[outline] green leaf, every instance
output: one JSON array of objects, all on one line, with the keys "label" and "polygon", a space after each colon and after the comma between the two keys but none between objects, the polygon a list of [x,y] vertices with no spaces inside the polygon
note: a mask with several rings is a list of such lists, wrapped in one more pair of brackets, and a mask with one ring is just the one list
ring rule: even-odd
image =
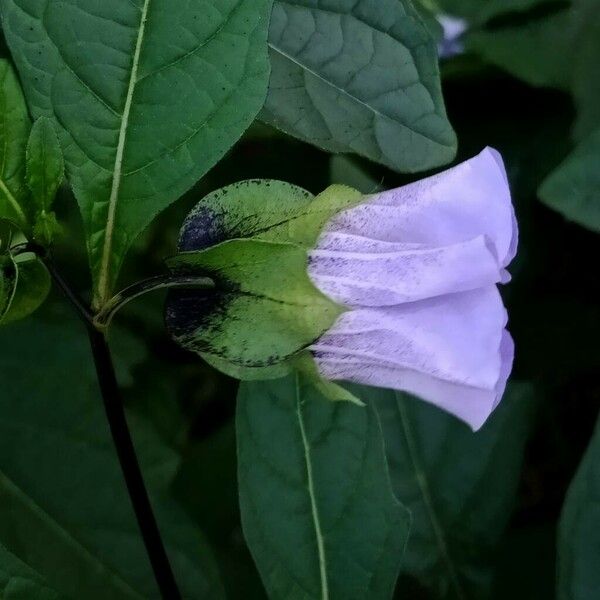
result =
[{"label": "green leaf", "polygon": [[87,0],[56,2],[33,2],[29,0],[2,0],[4,32],[20,72],[29,105],[35,117],[49,116],[58,127],[68,174],[83,216],[94,283],[95,304],[99,306],[109,298],[125,254],[138,234],[150,223],[154,216],[185,192],[221,158],[247,128],[263,104],[268,83],[269,69],[266,41],[271,0],[193,0],[175,3],[170,0]]},{"label": "green leaf", "polygon": [[[159,597],[137,525],[129,501],[106,421],[84,330],[76,318],[51,305],[35,317],[3,328],[0,334],[0,378],[3,383],[0,408],[0,544],[46,581],[51,588],[73,600],[142,599]],[[167,487],[178,464],[177,456],[162,444],[157,434],[142,419],[129,413],[130,423],[157,517],[183,596],[190,599],[223,598],[222,590],[209,549],[198,531],[170,496]],[[130,365],[132,343],[119,334],[112,342],[119,366]]]},{"label": "green leaf", "polygon": [[54,199],[64,177],[64,162],[60,144],[53,125],[49,119],[42,117],[34,123],[28,141],[26,153],[26,180],[31,193],[34,212],[34,239],[45,246],[50,245],[55,234],[61,230],[54,214],[51,210]]},{"label": "green leaf", "polygon": [[29,193],[25,181],[25,151],[31,124],[21,89],[10,63],[6,60],[0,58],[0,211],[0,218],[9,220],[21,228],[26,228],[28,223],[25,206],[27,202]]},{"label": "green leaf", "polygon": [[169,267],[178,273],[207,275],[216,281],[216,289],[205,293],[193,290],[181,290],[171,293],[167,306],[167,325],[172,335],[182,346],[199,353],[207,353],[242,367],[267,367],[284,361],[310,344],[332,325],[342,309],[318,290],[309,278],[307,270],[308,255],[305,249],[297,245],[250,239],[240,239],[227,241],[202,251],[181,253],[168,260]]},{"label": "green leaf", "polygon": [[566,91],[570,91],[573,60],[571,46],[573,42],[570,27],[570,19],[571,11],[567,9],[558,11],[540,18],[493,28],[476,30],[468,34],[465,39],[467,49],[478,54],[487,61],[499,67],[514,76],[534,86],[554,87]]},{"label": "green leaf", "polygon": [[392,483],[396,495],[412,512],[412,528],[402,566],[403,572],[419,579],[433,594],[432,598],[457,599],[485,598],[490,581],[493,552],[510,517],[520,476],[520,466],[533,412],[533,395],[530,386],[512,384],[490,421],[476,434],[457,419],[422,401],[398,392],[365,388],[359,393],[365,401],[374,402],[378,409],[383,429]]},{"label": "green leaf", "polygon": [[600,572],[598,568],[598,560],[600,545],[600,420],[593,437],[567,493],[559,525],[558,540],[558,600],[596,600],[600,587]]},{"label": "green leaf", "polygon": [[58,221],[54,212],[53,211],[47,212],[43,211],[37,215],[33,230],[33,239],[43,246],[49,246],[53,241],[55,237],[63,232],[63,227]]},{"label": "green leaf", "polygon": [[399,171],[415,172],[439,166],[452,160],[456,152],[456,137],[446,117],[440,85],[435,42],[411,3],[406,0],[330,0],[317,3],[312,0],[275,0],[269,35],[272,71],[268,94],[261,118],[285,132],[331,152],[353,152]]},{"label": "green leaf", "polygon": [[9,254],[0,255],[0,322],[1,324],[10,309],[14,297],[18,279],[18,269],[13,257]]},{"label": "green leaf", "polygon": [[600,171],[598,167],[600,163],[600,128],[578,146],[557,169],[550,174],[542,183],[539,189],[539,196],[546,205],[561,213],[567,218],[593,231],[600,232]]},{"label": "green leaf", "polygon": [[330,181],[337,184],[343,184],[359,190],[364,194],[373,194],[382,190],[382,182],[376,180],[349,157],[341,155],[333,155],[330,160],[329,175]]},{"label": "green leaf", "polygon": [[234,238],[252,238],[276,242],[290,242],[312,248],[326,223],[340,211],[362,201],[362,194],[352,188],[341,185],[331,186],[315,197],[301,188],[281,181],[264,179],[242,181],[220,189],[204,197],[189,214],[182,226],[179,243],[179,251],[200,250]]},{"label": "green leaf", "polygon": [[572,79],[572,89],[578,113],[575,125],[575,135],[578,140],[584,139],[592,131],[600,126],[600,72],[598,65],[600,58],[600,20],[597,18],[600,10],[600,0],[573,0],[571,31],[571,38],[573,46],[571,67]]},{"label": "green leaf", "polygon": [[297,374],[284,379],[258,383],[243,383],[239,391],[236,422],[238,446],[238,475],[243,530],[270,598],[369,600],[388,600],[391,596],[408,532],[409,514],[393,497],[383,452],[380,428],[373,407],[361,408],[349,403],[333,403],[322,397]]},{"label": "green leaf", "polygon": [[48,212],[51,208],[56,194],[64,176],[64,162],[58,138],[51,120],[43,116],[33,124],[27,145],[26,156],[26,172],[27,184],[32,193],[32,199],[36,210]]},{"label": "green leaf", "polygon": [[33,255],[21,255],[15,259],[16,275],[15,287],[9,304],[0,319],[0,324],[5,325],[11,322],[19,320],[28,316],[38,309],[46,299],[51,289],[51,279],[44,265]]},{"label": "green leaf", "polygon": [[11,246],[14,232],[14,228],[13,224],[5,219],[0,218],[0,254],[2,255],[6,254],[9,250]]},{"label": "green leaf", "polygon": [[42,600],[63,600],[65,597],[49,587],[45,581],[37,573],[0,545],[0,596],[7,600],[29,599]]}]

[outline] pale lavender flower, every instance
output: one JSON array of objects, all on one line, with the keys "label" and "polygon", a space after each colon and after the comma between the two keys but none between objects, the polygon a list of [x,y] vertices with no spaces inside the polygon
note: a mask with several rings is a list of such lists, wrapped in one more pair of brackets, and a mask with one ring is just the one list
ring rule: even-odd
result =
[{"label": "pale lavender flower", "polygon": [[506,174],[500,154],[488,147],[479,155],[440,174],[397,189],[365,197],[364,203],[338,214],[327,225],[310,257],[309,273],[316,286],[329,297],[349,308],[311,348],[319,370],[324,377],[407,391],[459,417],[475,430],[481,427],[501,399],[513,361],[513,342],[505,327],[508,318],[496,285],[510,280],[505,268],[516,254],[517,228]]},{"label": "pale lavender flower", "polygon": [[443,36],[438,45],[438,53],[439,57],[445,59],[464,53],[464,44],[462,40],[462,35],[466,32],[468,25],[465,19],[445,14],[440,14],[435,17],[442,28]]}]

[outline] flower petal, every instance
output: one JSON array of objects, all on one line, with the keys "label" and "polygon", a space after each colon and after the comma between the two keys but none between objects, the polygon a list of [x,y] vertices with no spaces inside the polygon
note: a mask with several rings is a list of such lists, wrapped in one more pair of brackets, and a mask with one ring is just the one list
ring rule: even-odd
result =
[{"label": "flower petal", "polygon": [[483,235],[467,241],[440,247],[377,241],[362,237],[338,233],[327,233],[320,239],[318,248],[310,253],[309,274],[312,280],[321,291],[338,302],[350,306],[384,306],[414,301],[446,294],[471,290],[499,282],[504,278],[497,262],[494,250]]},{"label": "flower petal", "polygon": [[366,203],[342,212],[328,224],[326,232],[341,232],[389,242],[416,243],[431,246],[445,246],[470,240],[483,234],[490,239],[500,265],[505,267],[514,256],[517,241],[516,224],[506,172],[501,158],[497,151],[487,147],[477,156],[439,174],[393,190],[368,196]]},{"label": "flower petal", "polygon": [[507,314],[495,285],[477,290],[444,296],[403,305],[375,309],[369,308],[353,310],[343,314],[329,331],[311,347],[320,371],[328,379],[347,379],[355,382],[407,391],[415,394],[457,416],[476,429],[480,427],[498,403],[512,364],[512,343],[507,333],[503,331]]}]

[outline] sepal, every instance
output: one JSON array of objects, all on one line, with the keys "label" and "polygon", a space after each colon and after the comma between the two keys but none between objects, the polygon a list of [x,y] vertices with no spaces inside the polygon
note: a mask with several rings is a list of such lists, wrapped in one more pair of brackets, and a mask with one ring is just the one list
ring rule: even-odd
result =
[{"label": "sepal", "polygon": [[174,339],[182,346],[197,353],[210,355],[233,364],[237,368],[262,368],[277,365],[311,344],[333,325],[344,309],[318,290],[309,278],[307,270],[308,255],[306,249],[298,245],[253,239],[234,239],[203,250],[183,252],[167,260],[169,268],[176,274],[209,276],[215,283],[215,289],[210,291],[190,290],[171,291],[167,302],[166,317],[167,327]]},{"label": "sepal", "polygon": [[294,367],[305,376],[320,393],[329,400],[336,401],[348,402],[364,408],[365,404],[359,398],[340,385],[323,377],[319,372],[317,365],[312,355],[309,351],[305,351],[294,357],[293,362]]}]

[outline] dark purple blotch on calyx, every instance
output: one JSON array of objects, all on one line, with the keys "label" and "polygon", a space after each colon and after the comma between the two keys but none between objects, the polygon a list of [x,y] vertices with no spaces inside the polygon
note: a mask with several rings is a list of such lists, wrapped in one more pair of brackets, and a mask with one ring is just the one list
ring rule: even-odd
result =
[{"label": "dark purple blotch on calyx", "polygon": [[229,238],[224,226],[224,215],[213,210],[207,206],[203,205],[198,205],[188,217],[185,221],[182,227],[178,244],[178,250],[182,252],[200,250],[207,248],[222,242]]}]

